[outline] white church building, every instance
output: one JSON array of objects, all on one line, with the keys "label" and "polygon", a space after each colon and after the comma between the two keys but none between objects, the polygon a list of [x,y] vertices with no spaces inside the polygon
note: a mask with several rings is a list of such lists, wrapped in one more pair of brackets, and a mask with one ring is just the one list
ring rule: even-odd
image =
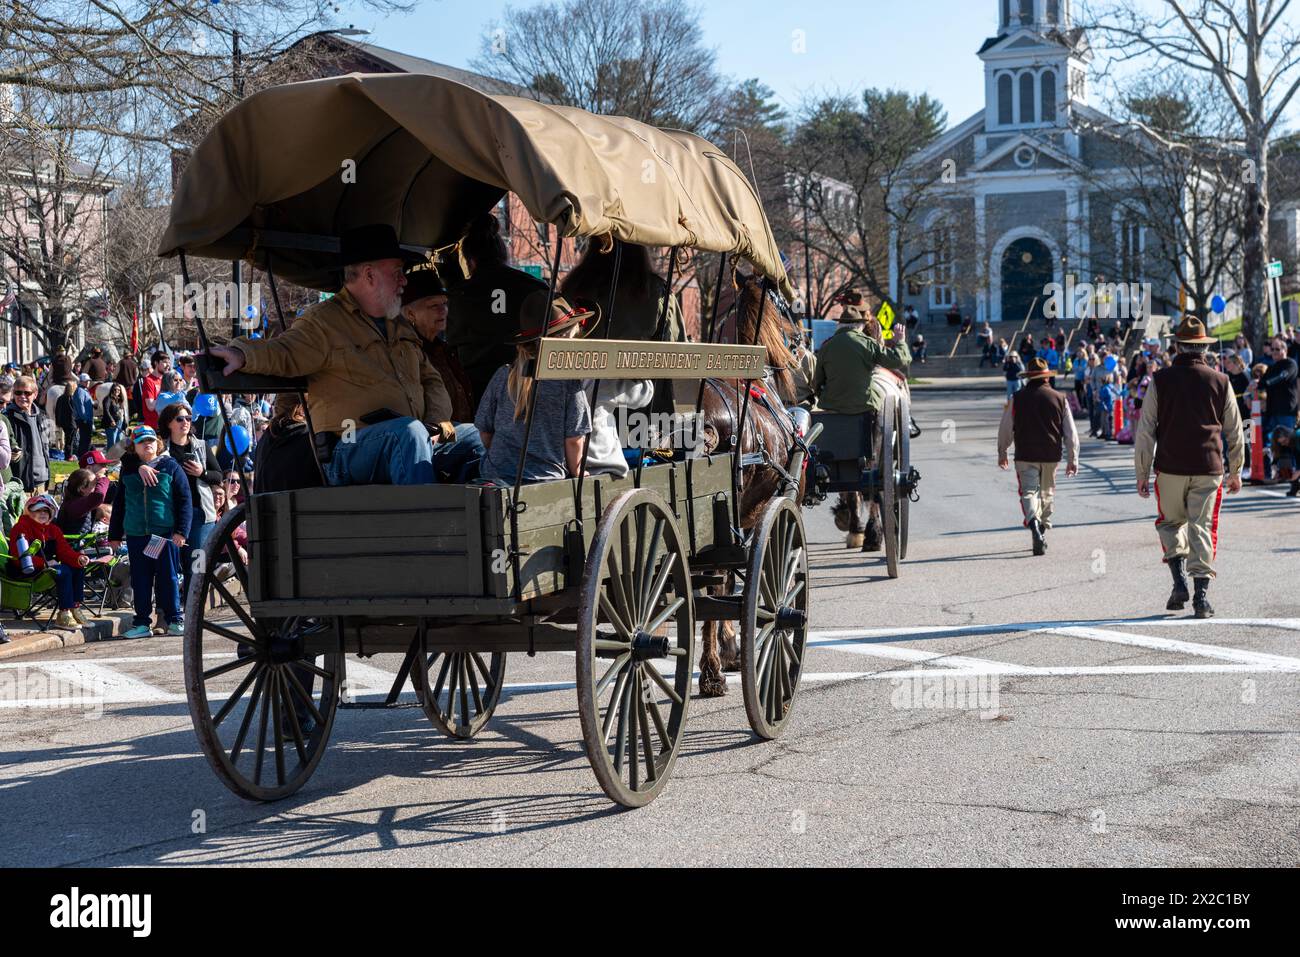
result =
[{"label": "white church building", "polygon": [[[1107,181],[1109,168],[1117,179],[1125,175],[1112,140],[1087,131],[1112,121],[1088,105],[1088,66],[1093,56],[1084,29],[1073,26],[1070,0],[995,0],[998,30],[977,52],[984,65],[985,108],[951,129],[911,160],[920,175],[933,181],[938,170],[945,174],[916,219],[917,246],[909,266],[899,267],[897,251],[891,263],[891,291],[896,302],[915,307],[923,318],[940,319],[954,309],[978,322],[1023,321],[1027,314],[1042,315],[1045,288],[1051,283],[1088,282],[1101,277],[1106,283],[1150,284],[1150,300],[1141,306],[1150,313],[1177,311],[1177,285],[1148,247],[1148,230]],[[1108,315],[1117,317],[1126,303],[1111,303]]]}]

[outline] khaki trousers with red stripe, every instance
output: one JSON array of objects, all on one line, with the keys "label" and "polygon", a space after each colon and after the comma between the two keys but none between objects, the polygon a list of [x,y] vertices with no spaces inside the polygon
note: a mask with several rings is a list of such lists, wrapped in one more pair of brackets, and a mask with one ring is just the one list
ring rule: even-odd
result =
[{"label": "khaki trousers with red stripe", "polygon": [[1054,505],[1054,498],[1059,462],[1032,462],[1016,460],[1015,465],[1019,486],[1019,494],[1025,526],[1029,525],[1030,521],[1036,518],[1041,522],[1045,529],[1050,529]]},{"label": "khaki trousers with red stripe", "polygon": [[1165,562],[1175,558],[1186,558],[1188,574],[1194,578],[1215,578],[1214,562],[1217,550],[1218,522],[1222,497],[1222,476],[1183,476],[1161,472],[1156,477],[1155,485],[1158,509],[1156,525],[1163,549]]}]

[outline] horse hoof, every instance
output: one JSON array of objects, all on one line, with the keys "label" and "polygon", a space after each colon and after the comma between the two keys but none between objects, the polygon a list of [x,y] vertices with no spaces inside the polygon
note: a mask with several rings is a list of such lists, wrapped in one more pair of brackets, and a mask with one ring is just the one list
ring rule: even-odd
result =
[{"label": "horse hoof", "polygon": [[846,547],[849,549],[857,549],[863,547],[865,536],[861,533],[849,533],[846,537]]},{"label": "horse hoof", "polygon": [[722,697],[726,695],[726,677],[720,674],[715,677],[701,675],[699,681],[699,688],[701,696],[707,698]]},{"label": "horse hoof", "polygon": [[737,673],[741,671],[741,662],[739,658],[726,658],[724,657],[721,662],[721,670],[725,673]]}]

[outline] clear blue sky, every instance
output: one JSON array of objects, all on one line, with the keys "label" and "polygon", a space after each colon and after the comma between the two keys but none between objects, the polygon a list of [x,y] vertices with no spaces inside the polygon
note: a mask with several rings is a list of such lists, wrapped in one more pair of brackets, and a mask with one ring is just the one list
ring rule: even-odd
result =
[{"label": "clear blue sky", "polygon": [[[794,109],[806,96],[878,86],[927,92],[945,104],[951,124],[961,121],[983,106],[983,68],[975,53],[985,38],[996,33],[998,0],[783,0],[710,0],[702,6],[702,22],[707,42],[717,50],[720,70],[737,79],[757,77],[773,89],[784,106]],[[417,11],[407,16],[378,17],[365,11],[344,12],[340,20],[373,31],[369,42],[463,68],[478,51],[483,30],[507,7],[505,0],[419,0]],[[805,31],[806,53],[792,52],[795,30]],[[527,0],[516,0],[515,6],[528,6]]]}]

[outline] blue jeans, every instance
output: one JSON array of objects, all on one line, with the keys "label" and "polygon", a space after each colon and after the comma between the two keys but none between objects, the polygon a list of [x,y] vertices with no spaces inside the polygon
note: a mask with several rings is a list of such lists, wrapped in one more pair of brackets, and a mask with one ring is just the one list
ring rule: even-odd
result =
[{"label": "blue jeans", "polygon": [[193,554],[202,548],[208,536],[215,526],[215,522],[205,522],[201,506],[196,504],[194,509],[193,518],[187,538],[187,544],[180,549],[181,597],[182,603],[186,599],[192,574]]},{"label": "blue jeans", "polygon": [[455,426],[455,440],[451,442],[440,442],[432,448],[432,458],[436,477],[451,484],[464,484],[477,478],[480,463],[486,451],[483,445],[477,428],[473,424],[466,423]]},{"label": "blue jeans", "polygon": [[125,428],[121,426],[109,426],[105,428],[106,444],[106,448],[112,448],[122,436]]},{"label": "blue jeans", "polygon": [[61,563],[55,563],[48,566],[55,578],[60,610],[69,610],[81,605],[84,599],[84,569]]},{"label": "blue jeans", "polygon": [[134,594],[134,611],[133,626],[148,626],[151,622],[154,593],[156,588],[158,610],[168,624],[182,622],[178,582],[179,548],[169,539],[163,547],[157,559],[148,558],[143,552],[150,542],[150,535],[126,537],[130,564],[131,583]]},{"label": "blue jeans", "polygon": [[1022,383],[1020,379],[1006,380],[1006,393],[1008,398],[1012,397],[1020,390]]},{"label": "blue jeans", "polygon": [[[424,424],[410,417],[401,417],[370,426],[358,431],[352,441],[339,441],[325,473],[330,486],[379,484],[400,485],[434,484],[437,480],[434,461],[435,449]],[[471,425],[457,426],[457,440],[438,447],[438,469],[462,471],[468,468],[471,460],[482,455],[483,448],[476,429]]]}]

